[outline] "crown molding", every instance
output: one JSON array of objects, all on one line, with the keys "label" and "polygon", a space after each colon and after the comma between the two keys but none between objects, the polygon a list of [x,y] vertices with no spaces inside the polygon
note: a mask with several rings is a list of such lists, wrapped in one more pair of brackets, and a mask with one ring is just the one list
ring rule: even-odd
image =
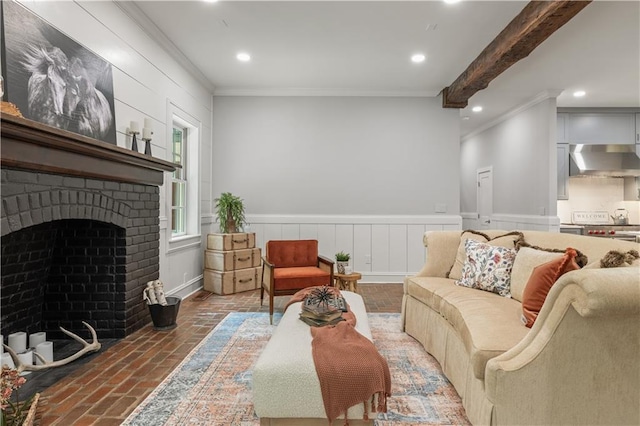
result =
[{"label": "crown molding", "polygon": [[148,35],[168,54],[177,62],[194,78],[210,92],[214,91],[215,87],[212,83],[188,58],[157,26],[133,1],[113,1],[119,8]]},{"label": "crown molding", "polygon": [[526,102],[520,105],[491,121],[481,126],[475,130],[465,135],[460,139],[463,141],[469,139],[502,122],[532,107],[545,100],[552,98],[557,98],[562,92],[562,90],[545,90]]},{"label": "crown molding", "polygon": [[285,87],[277,88],[253,88],[231,87],[216,87],[213,93],[213,97],[232,96],[271,96],[275,97],[279,96],[286,97],[320,97],[324,96],[329,97],[437,97],[439,93],[434,91],[396,90],[339,89],[295,88],[289,88]]}]

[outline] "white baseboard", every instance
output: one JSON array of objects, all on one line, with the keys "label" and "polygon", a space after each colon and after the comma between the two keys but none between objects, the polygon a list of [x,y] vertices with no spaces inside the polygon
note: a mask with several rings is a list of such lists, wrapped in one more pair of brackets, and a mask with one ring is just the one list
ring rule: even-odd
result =
[{"label": "white baseboard", "polygon": [[190,280],[183,284],[169,291],[167,295],[180,297],[183,300],[191,295],[195,293],[203,288],[203,275],[200,275]]}]

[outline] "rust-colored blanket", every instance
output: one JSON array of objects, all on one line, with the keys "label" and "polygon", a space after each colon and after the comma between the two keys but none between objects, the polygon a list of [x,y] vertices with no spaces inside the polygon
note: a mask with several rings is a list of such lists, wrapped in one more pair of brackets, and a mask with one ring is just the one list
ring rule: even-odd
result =
[{"label": "rust-colored blanket", "polygon": [[[350,310],[342,315],[346,321],[339,322],[335,326],[311,327],[312,341],[312,353],[321,388],[325,410],[330,423],[342,414],[346,417],[348,408],[361,402],[364,404],[364,420],[368,419],[369,408],[367,403],[371,400],[371,412],[386,412],[386,398],[390,395],[391,387],[390,373],[387,362],[379,353],[372,342],[355,330],[356,317]],[[307,288],[295,294],[287,305],[304,299],[314,288]],[[340,290],[331,288],[338,295]]]}]

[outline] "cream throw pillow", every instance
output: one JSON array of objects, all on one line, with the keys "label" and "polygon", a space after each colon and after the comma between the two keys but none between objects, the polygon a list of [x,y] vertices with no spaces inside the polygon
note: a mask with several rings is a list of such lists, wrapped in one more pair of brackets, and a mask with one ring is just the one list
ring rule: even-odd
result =
[{"label": "cream throw pillow", "polygon": [[462,279],[462,269],[467,258],[465,250],[465,243],[467,239],[486,243],[492,246],[503,247],[511,249],[515,249],[517,241],[524,238],[521,232],[514,231],[491,239],[486,234],[476,231],[467,230],[462,233],[460,239],[460,243],[457,250],[456,259],[449,273],[448,278],[458,280]]},{"label": "cream throw pillow", "polygon": [[562,257],[565,253],[558,253],[539,250],[527,247],[522,247],[518,252],[511,273],[511,297],[516,300],[522,301],[523,292],[535,267],[556,259]]}]

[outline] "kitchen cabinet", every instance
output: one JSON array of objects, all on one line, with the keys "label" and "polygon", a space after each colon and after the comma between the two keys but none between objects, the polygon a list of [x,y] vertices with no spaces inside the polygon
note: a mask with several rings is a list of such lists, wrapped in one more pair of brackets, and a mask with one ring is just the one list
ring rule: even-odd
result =
[{"label": "kitchen cabinet", "polygon": [[567,138],[566,130],[568,117],[568,113],[557,113],[557,144],[563,144],[568,143]]},{"label": "kitchen cabinet", "polygon": [[640,114],[628,113],[568,113],[567,120],[567,142],[571,144],[636,144],[636,115]]},{"label": "kitchen cabinet", "polygon": [[640,200],[640,177],[624,177],[624,201],[635,201]]},{"label": "kitchen cabinet", "polygon": [[569,144],[557,144],[557,200],[568,200],[569,198],[568,188],[569,180]]},{"label": "kitchen cabinet", "polygon": [[638,113],[635,115],[636,133],[636,144],[640,144],[640,113]]}]

